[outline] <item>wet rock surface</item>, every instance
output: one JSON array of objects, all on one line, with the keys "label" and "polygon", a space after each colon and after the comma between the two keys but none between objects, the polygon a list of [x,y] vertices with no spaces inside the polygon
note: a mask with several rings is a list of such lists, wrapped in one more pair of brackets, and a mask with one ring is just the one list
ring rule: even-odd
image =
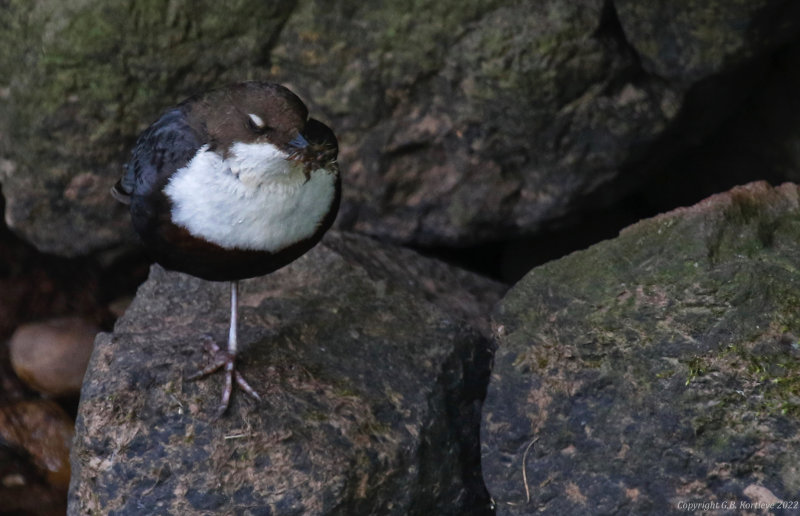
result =
[{"label": "wet rock surface", "polygon": [[213,416],[222,388],[220,376],[189,382],[184,379],[204,364],[202,343],[206,333],[220,341],[227,333],[228,300],[226,286],[155,268],[112,334],[99,335],[83,390],[72,457],[75,472],[70,497],[70,514],[244,511],[256,514],[487,514],[489,501],[479,473],[478,425],[480,405],[488,375],[491,342],[479,317],[499,298],[500,286],[411,253],[351,235],[333,233],[299,261],[269,276],[243,282],[240,287],[240,371],[264,398],[259,404],[237,392],[228,413],[216,421]]},{"label": "wet rock surface", "polygon": [[493,315],[499,346],[482,417],[483,472],[500,514],[657,513],[678,511],[680,502],[794,500],[800,489],[799,422],[800,322],[798,260],[800,253],[800,189],[792,183],[773,188],[764,183],[754,183],[710,198],[697,205],[643,221],[624,230],[619,237],[534,269],[505,296]]}]

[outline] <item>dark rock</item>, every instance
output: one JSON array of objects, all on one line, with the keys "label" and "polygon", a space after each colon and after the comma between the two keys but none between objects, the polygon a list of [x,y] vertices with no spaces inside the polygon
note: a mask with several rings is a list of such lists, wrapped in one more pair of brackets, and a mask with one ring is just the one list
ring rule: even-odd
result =
[{"label": "dark rock", "polygon": [[5,342],[0,345],[0,404],[4,404],[23,399],[28,395],[27,389],[23,383],[15,373],[10,363],[9,352],[7,344]]},{"label": "dark rock", "polygon": [[52,489],[40,476],[36,468],[30,463],[27,454],[22,450],[5,446],[0,448],[0,504],[5,514],[13,515],[54,516],[63,516],[66,511],[66,496],[62,490]]},{"label": "dark rock", "polygon": [[19,377],[32,388],[46,395],[53,396],[74,396],[79,393],[96,335],[100,330],[93,322],[77,317],[66,317],[22,325],[15,331],[9,343],[11,364]]},{"label": "dark rock", "polygon": [[614,0],[614,5],[627,40],[638,55],[644,69],[649,73],[675,83],[691,83],[739,66],[796,39],[800,15],[800,4],[789,0],[755,0],[688,2],[677,2],[666,0]]},{"label": "dark rock", "polygon": [[126,208],[110,199],[109,190],[120,175],[135,136],[156,119],[162,110],[192,94],[220,84],[266,75],[270,48],[295,3],[290,0],[271,2],[237,0],[223,4],[211,1],[190,4],[138,2],[110,4],[99,0],[46,2],[32,6],[28,2],[13,0],[0,6],[0,77],[0,181],[7,199],[6,218],[8,225],[42,250],[72,257],[107,247],[132,234]]},{"label": "dark rock", "polygon": [[713,133],[755,86],[751,65],[779,49],[797,33],[796,3],[784,1],[708,2],[683,8],[664,1],[632,2],[546,0],[531,5],[507,0],[454,2],[426,0],[415,4],[307,1],[213,3],[111,4],[97,0],[41,3],[35,8],[16,0],[0,8],[0,76],[7,78],[0,88],[0,179],[9,202],[5,214],[10,226],[41,249],[64,255],[85,254],[131,238],[126,211],[107,196],[136,134],[167,107],[189,95],[224,83],[249,78],[279,80],[303,96],[316,115],[334,128],[340,140],[345,189],[339,227],[419,246],[468,245],[533,234],[560,224],[593,206],[607,206],[647,179],[651,167],[669,160]]},{"label": "dark rock", "polygon": [[800,138],[800,126],[794,113],[800,111],[800,100],[796,94],[800,86],[800,41],[783,47],[766,65],[760,68],[757,75],[759,86],[737,111],[730,113],[724,124],[698,147],[661,165],[665,172],[655,185],[642,193],[650,206],[661,213],[678,205],[690,205],[710,195],[757,179],[776,184],[786,181],[800,182],[800,148],[795,144]]},{"label": "dark rock", "polygon": [[[320,48],[344,35],[347,39],[347,73],[333,76],[334,82],[321,81],[311,97],[353,99],[337,127],[346,128],[341,140],[353,146],[342,150],[349,186],[340,223],[360,231],[418,245],[466,244],[534,232],[547,222],[565,215],[578,199],[615,176],[618,165],[640,146],[658,136],[676,112],[681,99],[662,84],[640,86],[629,79],[636,62],[623,44],[603,32],[603,1],[591,0],[574,3],[551,1],[523,5],[513,2],[460,2],[457,8],[442,2],[425,2],[427,23],[416,23],[417,13],[400,4],[387,4],[382,11],[366,5],[339,10],[307,7],[316,15],[292,17],[285,30],[286,44],[276,47],[276,63],[284,51],[287,61],[308,64],[290,31],[320,33]],[[356,27],[382,27],[364,34]],[[349,96],[336,93],[347,86]]]},{"label": "dark rock", "polygon": [[227,333],[228,301],[226,284],[208,282],[155,267],[113,333],[99,335],[83,389],[72,459],[74,470],[69,514],[108,513],[114,514],[223,512],[273,514],[487,514],[489,501],[480,474],[478,433],[480,404],[484,395],[491,353],[486,312],[499,296],[501,286],[412,253],[359,237],[333,232],[312,251],[288,267],[266,277],[245,281],[240,288],[240,371],[265,399],[259,404],[236,391],[229,413],[217,421],[212,418],[223,387],[219,375],[188,383],[183,379],[202,366],[204,334],[221,341]]},{"label": "dark rock", "polygon": [[800,250],[800,189],[792,183],[773,188],[764,183],[754,183],[631,226],[615,238],[534,269],[509,292],[496,309],[493,322],[499,342],[482,422],[483,470],[499,514],[656,513],[679,512],[679,502],[780,499],[794,500],[800,489],[800,449],[797,430],[800,419],[800,344],[800,278],[797,273]]},{"label": "dark rock", "polygon": [[[84,317],[104,323],[109,318],[104,315],[106,309],[100,305],[108,295],[107,291],[120,290],[120,284],[127,284],[127,289],[146,278],[146,272],[139,277],[129,266],[123,275],[117,270],[109,270],[110,274],[98,273],[98,261],[93,259],[73,259],[44,254],[12,233],[0,219],[0,300],[0,340],[8,339],[17,327],[27,322],[80,313]],[[0,191],[0,213],[5,205]],[[0,396],[8,392],[4,389],[0,389]]]}]

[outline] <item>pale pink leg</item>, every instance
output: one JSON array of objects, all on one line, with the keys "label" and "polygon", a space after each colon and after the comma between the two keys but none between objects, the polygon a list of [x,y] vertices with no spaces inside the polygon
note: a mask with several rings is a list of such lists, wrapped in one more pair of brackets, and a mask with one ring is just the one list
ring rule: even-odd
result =
[{"label": "pale pink leg", "polygon": [[213,373],[224,367],[225,375],[225,384],[220,405],[217,410],[217,416],[221,416],[228,408],[233,389],[233,381],[245,392],[257,400],[261,399],[257,392],[253,389],[235,369],[235,362],[237,350],[238,289],[238,282],[231,282],[231,316],[227,351],[222,350],[212,340],[209,344],[213,358],[212,363],[197,373],[188,377],[188,381],[201,378]]}]

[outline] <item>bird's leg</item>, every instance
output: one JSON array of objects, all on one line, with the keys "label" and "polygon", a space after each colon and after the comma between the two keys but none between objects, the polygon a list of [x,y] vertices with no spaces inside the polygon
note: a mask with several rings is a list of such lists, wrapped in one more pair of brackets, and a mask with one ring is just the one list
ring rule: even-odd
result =
[{"label": "bird's leg", "polygon": [[228,345],[228,352],[229,360],[227,360],[225,365],[226,375],[226,385],[221,408],[223,413],[227,405],[232,389],[232,380],[234,379],[241,389],[259,401],[260,397],[256,392],[235,369],[235,359],[237,351],[237,333],[238,311],[238,281],[231,281],[231,312]]},{"label": "bird's leg", "polygon": [[260,401],[260,397],[256,392],[235,369],[235,362],[237,350],[238,291],[238,281],[232,281],[231,286],[231,312],[227,352],[222,350],[212,342],[211,347],[215,358],[209,366],[188,378],[192,380],[206,376],[224,367],[225,375],[225,384],[221,401],[216,414],[220,417],[227,409],[232,394],[234,381],[243,391]]}]

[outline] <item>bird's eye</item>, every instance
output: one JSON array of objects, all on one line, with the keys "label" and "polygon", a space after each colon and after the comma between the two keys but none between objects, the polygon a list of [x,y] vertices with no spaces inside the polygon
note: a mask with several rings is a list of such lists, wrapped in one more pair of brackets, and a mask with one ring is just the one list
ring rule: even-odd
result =
[{"label": "bird's eye", "polygon": [[251,130],[257,133],[262,134],[270,129],[263,120],[260,116],[252,113],[248,115],[248,125]]}]

